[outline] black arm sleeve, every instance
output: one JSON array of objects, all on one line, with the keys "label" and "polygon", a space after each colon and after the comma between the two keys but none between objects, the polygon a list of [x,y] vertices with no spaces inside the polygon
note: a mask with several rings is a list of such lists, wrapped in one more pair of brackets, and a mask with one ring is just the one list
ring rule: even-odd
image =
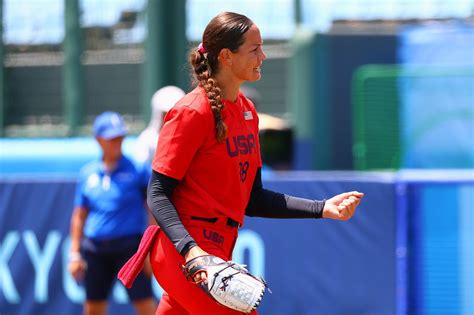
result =
[{"label": "black arm sleeve", "polygon": [[279,193],[264,189],[261,178],[261,168],[259,168],[254,181],[249,202],[246,209],[246,215],[248,216],[274,218],[322,218],[322,216],[325,200],[322,201],[299,198]]},{"label": "black arm sleeve", "polygon": [[172,204],[170,199],[173,192],[179,181],[175,179],[154,171],[153,170],[148,187],[148,195],[147,199],[148,205],[155,219],[160,227],[174,245],[180,254],[184,256],[188,252],[190,248],[196,245],[196,243],[190,235],[182,223],[173,204]]}]

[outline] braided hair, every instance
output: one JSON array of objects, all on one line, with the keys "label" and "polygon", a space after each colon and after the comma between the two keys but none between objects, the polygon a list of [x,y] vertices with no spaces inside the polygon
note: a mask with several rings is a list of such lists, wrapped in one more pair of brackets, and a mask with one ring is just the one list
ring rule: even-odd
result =
[{"label": "braided hair", "polygon": [[207,26],[204,32],[202,42],[198,47],[192,49],[190,53],[190,63],[194,72],[194,77],[197,84],[203,87],[207,95],[214,116],[217,141],[224,142],[227,135],[227,127],[223,121],[221,113],[224,108],[222,100],[222,93],[218,83],[214,77],[219,71],[218,55],[222,49],[226,48],[233,52],[237,51],[244,41],[244,35],[254,23],[249,18],[243,15],[231,12],[223,12],[212,19]]}]

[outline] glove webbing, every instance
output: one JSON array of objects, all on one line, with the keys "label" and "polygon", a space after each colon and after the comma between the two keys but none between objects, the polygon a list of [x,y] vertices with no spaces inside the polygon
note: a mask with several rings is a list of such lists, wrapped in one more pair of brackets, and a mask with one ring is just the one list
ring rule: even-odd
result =
[{"label": "glove webbing", "polygon": [[[223,291],[225,291],[228,285],[227,282],[231,280],[233,276],[240,273],[240,271],[236,271],[236,272],[226,277],[223,277],[221,281],[222,281],[223,285]],[[227,264],[227,266],[222,269],[218,272],[215,273],[214,276],[213,282],[209,290],[212,290],[214,286],[218,275],[226,269],[231,267],[236,264]]]}]

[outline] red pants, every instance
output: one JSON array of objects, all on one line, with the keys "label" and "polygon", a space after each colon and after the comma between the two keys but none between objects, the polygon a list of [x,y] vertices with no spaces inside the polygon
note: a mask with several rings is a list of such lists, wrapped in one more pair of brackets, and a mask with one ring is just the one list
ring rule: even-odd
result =
[{"label": "red pants", "polygon": [[[245,314],[220,305],[195,284],[187,280],[180,268],[184,263],[184,258],[179,254],[174,246],[164,233],[161,231],[158,236],[152,249],[150,258],[154,274],[158,282],[165,292],[162,297],[156,313],[158,315],[230,315]],[[183,223],[190,234],[201,248],[210,254],[217,256],[225,260],[230,260],[237,237],[239,228],[228,226],[226,218],[219,218],[217,222],[213,223],[188,219],[182,219]],[[255,310],[251,315],[258,315]]]}]

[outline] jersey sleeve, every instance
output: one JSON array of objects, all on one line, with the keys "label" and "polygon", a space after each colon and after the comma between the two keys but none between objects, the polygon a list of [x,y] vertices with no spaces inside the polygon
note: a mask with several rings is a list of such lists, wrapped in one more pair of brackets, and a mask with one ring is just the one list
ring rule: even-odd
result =
[{"label": "jersey sleeve", "polygon": [[212,131],[212,120],[207,113],[202,113],[188,106],[180,106],[172,109],[167,115],[163,126],[160,132],[157,148],[153,162],[153,170],[160,173],[179,180],[183,178],[188,168],[196,153],[203,144]]}]

